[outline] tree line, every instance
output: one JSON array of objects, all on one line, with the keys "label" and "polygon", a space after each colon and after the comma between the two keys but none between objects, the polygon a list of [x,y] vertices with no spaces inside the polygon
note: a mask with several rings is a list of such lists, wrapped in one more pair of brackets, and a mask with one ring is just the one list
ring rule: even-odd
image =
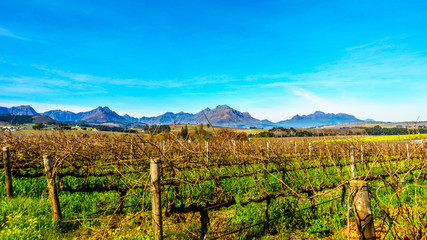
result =
[{"label": "tree line", "polygon": [[397,135],[412,134],[423,133],[427,133],[427,129],[423,128],[401,128],[397,127],[391,128],[382,128],[382,127],[378,125],[370,128],[368,126],[367,128],[363,128],[367,135]]}]

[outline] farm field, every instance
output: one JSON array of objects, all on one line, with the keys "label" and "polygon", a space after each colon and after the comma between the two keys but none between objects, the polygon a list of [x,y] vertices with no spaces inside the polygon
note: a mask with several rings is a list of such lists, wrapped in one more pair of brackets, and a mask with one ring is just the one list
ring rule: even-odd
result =
[{"label": "farm field", "polygon": [[[355,189],[350,187],[351,180],[368,181],[374,227],[378,239],[417,239],[427,233],[425,227],[427,219],[426,198],[426,143],[409,141],[413,139],[425,139],[425,135],[366,137],[345,139],[291,138],[244,141],[227,138],[214,137],[208,141],[187,141],[173,133],[165,135],[163,140],[135,134],[111,134],[53,131],[29,132],[0,135],[1,147],[8,147],[8,151],[3,151],[3,160],[10,159],[12,180],[12,196],[7,197],[6,180],[6,164],[2,166],[0,184],[0,239],[54,239],[58,238],[153,239],[152,211],[155,207],[152,198],[150,168],[153,163],[160,168],[161,175],[160,186],[163,235],[165,239],[289,239],[294,238],[313,239],[357,239],[356,217],[353,207]],[[48,179],[54,179],[60,208],[60,217],[53,213],[48,186]],[[44,160],[50,158],[52,163],[51,178],[46,173]]]},{"label": "farm field", "polygon": [[396,135],[374,136],[361,136],[353,137],[353,136],[341,138],[326,139],[322,140],[314,141],[317,142],[369,142],[396,142],[401,141],[420,140],[425,139],[427,138],[427,134],[408,134],[404,135]]}]

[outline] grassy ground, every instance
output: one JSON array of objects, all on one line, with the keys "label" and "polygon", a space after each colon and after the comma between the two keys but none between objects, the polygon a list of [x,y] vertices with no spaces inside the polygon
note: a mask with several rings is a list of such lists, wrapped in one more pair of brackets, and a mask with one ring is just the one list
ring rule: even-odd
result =
[{"label": "grassy ground", "polygon": [[[60,200],[64,218],[67,221],[56,226],[53,225],[51,216],[50,203],[42,188],[33,190],[29,188],[31,184],[25,183],[29,187],[24,187],[11,199],[4,199],[4,194],[0,201],[0,239],[66,239],[70,238],[97,239],[101,238],[110,239],[152,239],[150,211],[146,211],[138,213],[140,209],[130,208],[122,214],[113,216],[108,214],[103,214],[106,205],[118,202],[116,193],[60,194]],[[218,211],[210,212],[210,228],[208,234],[231,231],[243,227],[261,223],[257,226],[225,236],[221,239],[346,239],[347,232],[345,210],[346,204],[336,200],[318,207],[314,215],[307,208],[311,203],[307,200],[298,200],[294,198],[280,198],[271,202],[269,212],[272,220],[269,227],[264,230],[264,204],[254,203],[244,207],[238,205]],[[166,239],[198,239],[200,232],[199,213],[189,213],[187,214],[174,215],[164,219],[164,235]],[[382,191],[383,201],[391,200],[390,204],[396,207],[394,212],[390,210],[389,214],[394,218],[399,211],[397,199],[392,197],[393,193],[381,188],[382,182],[373,183],[372,188]],[[375,217],[375,224],[379,235],[385,235],[385,231],[380,229],[388,223],[383,220],[385,216],[375,201],[372,201],[372,206]],[[401,197],[413,202],[415,188],[409,188]],[[421,199],[427,199],[427,190],[418,190],[419,206],[426,203]],[[353,222],[350,231],[350,239],[357,239],[356,228]],[[332,196],[327,196],[317,199],[318,203],[329,200]],[[395,239],[396,235],[392,234],[383,239]],[[414,210],[416,206],[408,205],[406,209]],[[31,196],[41,189],[40,196]],[[410,230],[403,225],[401,231]],[[354,220],[354,215],[350,211],[350,218]],[[14,185],[16,188],[20,184],[18,180]],[[35,185],[40,187],[44,183],[40,182]],[[76,218],[85,220],[72,220]]]}]

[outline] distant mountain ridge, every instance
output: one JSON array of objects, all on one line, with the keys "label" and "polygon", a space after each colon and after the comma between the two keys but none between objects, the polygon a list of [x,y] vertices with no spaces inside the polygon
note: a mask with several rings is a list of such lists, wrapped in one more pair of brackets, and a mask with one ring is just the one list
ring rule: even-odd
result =
[{"label": "distant mountain ridge", "polygon": [[315,127],[325,125],[334,125],[346,123],[363,122],[363,120],[358,119],[352,115],[341,113],[336,114],[330,113],[325,113],[321,111],[317,111],[312,114],[306,115],[296,115],[292,118],[288,120],[278,122],[277,124],[284,127],[304,128]]},{"label": "distant mountain ridge", "polygon": [[42,115],[51,117],[52,119],[63,122],[73,122],[82,121],[92,123],[121,123],[130,122],[124,117],[119,115],[115,112],[111,110],[107,107],[99,107],[88,112],[84,112],[74,113],[69,111],[55,110],[49,111],[42,113]]},{"label": "distant mountain ridge", "polygon": [[162,115],[154,117],[142,117],[135,122],[151,124],[153,125],[164,124],[171,124],[175,123],[180,124],[201,124],[199,123],[207,124],[209,123],[216,126],[239,127],[239,128],[252,127],[272,127],[274,124],[270,122],[263,121],[253,118],[249,113],[245,112],[241,112],[230,107],[226,105],[220,105],[213,109],[207,108],[195,114],[181,112],[177,113],[168,112]]},{"label": "distant mountain ridge", "polygon": [[358,119],[352,115],[341,113],[336,114],[317,111],[315,113],[307,115],[295,115],[293,118],[275,123],[268,120],[260,120],[253,117],[247,112],[241,112],[226,105],[219,105],[213,109],[207,108],[195,114],[181,112],[177,113],[167,112],[161,115],[153,117],[145,117],[137,118],[127,115],[121,116],[107,107],[99,107],[90,111],[76,113],[68,111],[58,110],[53,110],[38,114],[32,107],[28,106],[21,106],[8,108],[0,107],[0,114],[5,114],[9,113],[19,115],[40,115],[47,116],[57,121],[66,122],[83,122],[99,124],[108,123],[117,123],[121,124],[130,123],[140,123],[156,125],[161,124],[192,124],[209,123],[216,126],[222,126],[242,128],[256,127],[259,128],[284,127],[304,128],[321,126],[334,124],[338,124],[358,122],[362,122],[363,120]]},{"label": "distant mountain ridge", "polygon": [[16,124],[39,123],[50,124],[54,124],[58,122],[56,121],[51,118],[46,116],[36,115],[17,115],[8,113],[6,114],[0,114],[0,125]]},{"label": "distant mountain ridge", "polygon": [[21,115],[25,115],[32,116],[39,115],[31,106],[27,105],[23,105],[21,106],[14,107],[8,108],[4,107],[0,107],[0,114],[8,114]]}]

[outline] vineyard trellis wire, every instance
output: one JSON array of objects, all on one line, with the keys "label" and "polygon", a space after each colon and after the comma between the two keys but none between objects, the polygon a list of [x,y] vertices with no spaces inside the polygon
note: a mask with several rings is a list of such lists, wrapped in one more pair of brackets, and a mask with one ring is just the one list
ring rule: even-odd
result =
[{"label": "vineyard trellis wire", "polygon": [[[373,182],[375,204],[384,216],[382,227],[396,236],[402,236],[399,230],[403,225],[381,197],[380,191],[394,189],[389,202],[400,201],[398,207],[408,206],[398,196],[404,189],[421,188],[425,178],[425,153],[423,144],[389,143],[330,142],[326,141],[315,142],[257,141],[232,141],[191,142],[172,137],[165,141],[157,141],[136,136],[116,136],[58,133],[27,136],[3,135],[0,142],[4,146],[9,146],[12,166],[12,174],[14,178],[39,178],[45,174],[42,159],[42,155],[50,155],[54,164],[54,172],[60,192],[102,192],[111,191],[119,193],[117,203],[110,215],[121,214],[128,199],[137,199],[141,204],[141,212],[151,209],[149,194],[150,181],[149,166],[151,160],[160,160],[162,164],[161,176],[163,211],[166,218],[179,214],[200,213],[202,226],[199,235],[215,238],[237,230],[209,232],[209,213],[229,208],[234,206],[245,207],[255,204],[264,203],[265,225],[281,216],[270,217],[271,211],[269,206],[273,200],[294,198],[296,202],[306,201],[309,209],[315,210],[327,198],[344,200],[345,192],[350,192],[349,185],[350,180],[358,179]],[[350,149],[354,149],[357,177],[351,178]],[[417,209],[420,222],[425,211]],[[414,228],[424,230],[423,225],[414,223]],[[100,231],[101,236],[106,236],[105,232]],[[63,219],[69,221],[79,219]]]}]

